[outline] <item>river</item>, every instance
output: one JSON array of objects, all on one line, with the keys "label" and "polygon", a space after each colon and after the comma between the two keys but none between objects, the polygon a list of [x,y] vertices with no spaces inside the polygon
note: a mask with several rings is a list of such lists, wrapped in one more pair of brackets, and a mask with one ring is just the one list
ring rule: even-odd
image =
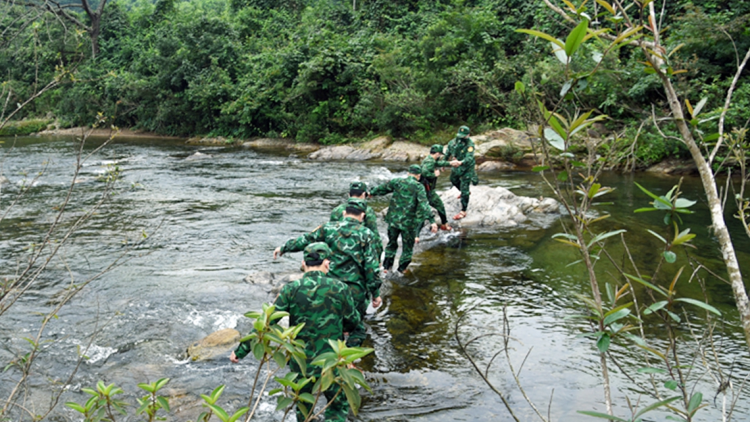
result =
[{"label": "river", "polygon": [[[250,357],[233,366],[226,358],[193,363],[183,356],[187,345],[221,328],[235,328],[245,333],[251,326],[243,314],[274,298],[266,286],[249,285],[242,279],[254,271],[289,272],[299,268],[301,254],[288,254],[274,262],[272,249],[326,221],[331,209],[344,200],[349,182],[359,178],[372,186],[404,174],[405,164],[377,162],[317,162],[294,156],[262,153],[238,148],[199,148],[209,159],[185,160],[198,149],[180,142],[151,139],[122,139],[96,152],[84,163],[64,225],[68,225],[94,203],[104,183],[96,181],[116,165],[122,174],[108,203],[75,235],[29,292],[0,319],[0,362],[4,365],[29,347],[23,337],[34,337],[43,312],[54,303],[61,289],[99,273],[136,240],[148,236],[148,241],[119,265],[86,287],[48,326],[44,350],[34,368],[24,405],[38,413],[46,407],[52,387],[64,383],[81,347],[93,343],[62,401],[86,401],[80,389],[101,380],[121,386],[131,398],[139,394],[135,384],[167,377],[175,420],[189,420],[199,412],[200,397],[221,384],[228,385],[219,404],[233,410],[245,404],[257,363]],[[429,239],[417,251],[409,276],[387,280],[383,289],[384,307],[369,315],[370,345],[376,352],[362,363],[374,393],[365,395],[359,421],[512,421],[500,399],[480,379],[458,349],[453,333],[458,317],[467,313],[459,330],[462,339],[501,330],[504,311],[511,327],[510,359],[517,370],[522,364],[521,383],[538,408],[556,421],[595,420],[576,413],[579,409],[605,412],[598,355],[593,341],[579,335],[589,331],[587,323],[569,317],[583,313],[585,307],[576,294],[588,292],[588,279],[581,265],[568,266],[578,258],[572,249],[550,238],[561,229],[557,219],[535,220],[509,230],[468,230]],[[5,138],[2,147],[2,173],[12,182],[0,194],[0,212],[4,212],[21,188],[45,167],[45,171],[0,224],[0,277],[11,277],[33,243],[38,243],[70,181],[75,162],[75,142],[62,138]],[[659,242],[645,230],[663,231],[660,214],[633,214],[634,209],[647,206],[649,199],[634,186],[635,181],[663,195],[679,179],[643,174],[604,174],[603,184],[617,188],[599,212],[612,213],[601,230],[624,228],[635,260],[648,272],[658,260]],[[725,377],[731,373],[735,390],[750,371],[750,362],[729,286],[703,271],[709,299],[724,314],[713,335]],[[722,275],[717,243],[708,233],[709,219],[699,180],[687,177],[683,184],[684,197],[699,201],[695,214],[684,216],[684,224],[697,234],[691,254]],[[537,196],[549,194],[539,175],[528,171],[480,175],[482,184],[505,187],[520,195]],[[538,420],[510,377],[504,354],[500,354],[489,372],[489,379],[505,394],[520,420]],[[706,406],[694,420],[720,421],[721,393],[713,404],[717,385],[697,361],[688,385],[703,393]],[[616,415],[628,416],[626,399],[652,403],[616,368],[611,367]],[[500,337],[491,335],[472,345],[471,352],[484,364],[504,345]],[[748,275],[750,244],[738,223],[728,216],[743,271]],[[640,368],[641,349],[613,344],[628,372]],[[264,399],[257,420],[280,420],[274,400]],[[647,335],[663,350],[665,339],[654,319],[647,319]],[[701,299],[699,284],[682,277],[679,294]],[[12,369],[0,375],[0,392],[5,398],[18,372]],[[692,328],[701,330],[705,316],[695,308],[686,308]],[[740,399],[733,420],[750,419],[750,401]],[[78,420],[73,411],[59,404],[51,420]],[[603,282],[619,281],[604,261],[598,267]],[[377,211],[387,206],[387,198],[375,198],[370,202]],[[624,251],[612,238],[612,253],[620,259]],[[673,273],[688,262],[682,257],[667,270]],[[691,356],[692,343],[685,343],[684,356]],[[655,412],[652,420],[663,420],[665,413]],[[450,185],[444,176],[438,189]],[[91,152],[97,142],[91,142],[84,151]]]}]

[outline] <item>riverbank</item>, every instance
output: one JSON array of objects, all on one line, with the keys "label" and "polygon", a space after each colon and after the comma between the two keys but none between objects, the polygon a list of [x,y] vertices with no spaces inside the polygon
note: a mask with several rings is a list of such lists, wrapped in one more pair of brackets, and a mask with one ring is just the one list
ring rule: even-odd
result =
[{"label": "riverbank", "polygon": [[[299,142],[290,138],[273,138],[237,139],[221,137],[207,137],[199,136],[188,138],[162,135],[151,132],[128,129],[117,129],[116,137],[122,139],[147,139],[184,140],[187,144],[201,146],[236,146],[261,151],[282,154],[292,154],[320,161],[336,160],[347,161],[364,161],[375,160],[410,163],[422,161],[429,154],[429,147],[418,143],[382,136],[366,141],[336,145],[327,145]],[[476,147],[477,172],[511,171],[515,170],[526,171],[543,164],[543,158],[530,131],[523,131],[510,128],[502,128],[481,133],[471,137]],[[670,157],[656,164],[636,166],[635,170],[668,175],[682,175],[697,174],[697,169],[692,160],[680,159]],[[92,139],[106,139],[113,135],[113,129],[94,129],[82,127],[61,129],[47,129],[34,133],[34,136],[82,136],[87,133]],[[584,154],[578,154],[580,162],[585,160]],[[617,165],[613,164],[609,169],[616,169]]]}]

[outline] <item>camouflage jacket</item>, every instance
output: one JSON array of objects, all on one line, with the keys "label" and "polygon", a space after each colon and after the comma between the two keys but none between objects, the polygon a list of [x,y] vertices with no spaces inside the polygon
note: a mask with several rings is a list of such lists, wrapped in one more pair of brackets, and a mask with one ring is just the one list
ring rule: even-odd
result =
[{"label": "camouflage jacket", "polygon": [[421,176],[426,182],[426,186],[428,186],[430,190],[435,190],[437,182],[437,178],[434,173],[437,168],[442,167],[450,167],[450,162],[440,159],[436,160],[429,154],[421,163]]},{"label": "camouflage jacket", "polygon": [[469,175],[475,173],[475,162],[474,153],[475,149],[473,141],[468,137],[466,138],[455,138],[448,143],[445,158],[447,160],[453,158],[462,162],[461,166],[452,169],[452,172],[459,175]]},{"label": "camouflage jacket", "polygon": [[[364,220],[362,224],[372,232],[374,241],[376,245],[376,249],[380,250],[382,247],[382,242],[379,235],[377,224],[377,217],[373,208],[368,205]],[[344,213],[347,204],[343,203],[335,208],[330,215],[330,221],[333,222],[344,220]],[[381,248],[377,248],[379,244]]]},{"label": "camouflage jacket", "polygon": [[422,223],[427,220],[434,224],[434,219],[429,205],[424,186],[413,177],[409,176],[405,178],[397,178],[375,188],[371,191],[371,195],[375,196],[393,193],[389,203],[389,207],[385,220],[388,224],[404,231],[413,230],[415,231],[422,227]]},{"label": "camouflage jacket", "polygon": [[[308,362],[321,353],[330,351],[329,339],[337,340],[343,338],[343,332],[355,333],[355,329],[361,322],[361,318],[354,302],[345,284],[340,281],[330,277],[320,271],[305,272],[303,277],[284,286],[275,302],[276,311],[285,311],[289,313],[289,325],[293,326],[301,323],[305,324],[297,338],[305,342]],[[251,352],[251,342],[247,341],[239,345],[235,352],[236,356],[241,359]]]},{"label": "camouflage jacket", "polygon": [[338,279],[347,284],[356,284],[373,298],[380,297],[379,259],[377,255],[372,232],[355,219],[347,216],[341,221],[327,223],[306,234],[286,242],[281,248],[281,253],[303,251],[306,246],[315,242],[324,242],[331,248],[332,252],[329,276]]}]

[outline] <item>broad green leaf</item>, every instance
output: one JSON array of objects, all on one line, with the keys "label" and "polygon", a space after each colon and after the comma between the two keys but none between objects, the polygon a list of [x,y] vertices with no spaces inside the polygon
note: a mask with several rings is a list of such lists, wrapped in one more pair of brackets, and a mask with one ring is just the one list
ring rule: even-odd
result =
[{"label": "broad green leaf", "polygon": [[282,368],[287,365],[286,364],[286,356],[281,352],[276,352],[273,354],[273,358],[277,365],[281,368]]},{"label": "broad green leaf", "polygon": [[282,396],[281,395],[278,399],[276,409],[278,411],[286,408],[290,406],[294,401],[293,399],[288,397]]},{"label": "broad green leaf", "polygon": [[672,380],[667,380],[669,381],[664,382],[664,387],[665,387],[673,391],[675,391],[678,385],[678,384],[676,381]]},{"label": "broad green leaf", "polygon": [[156,398],[162,409],[163,409],[167,412],[170,412],[170,409],[169,404],[167,398],[162,396],[159,396]]},{"label": "broad green leaf", "polygon": [[616,321],[623,318],[628,316],[630,314],[630,310],[626,308],[627,309],[622,309],[610,315],[606,316],[603,322],[604,325],[607,326]]},{"label": "broad green leaf", "polygon": [[676,322],[679,323],[681,320],[681,318],[676,314],[672,312],[667,310],[667,314]]},{"label": "broad green leaf", "polygon": [[560,96],[561,98],[565,96],[568,92],[572,86],[572,82],[573,84],[574,80],[569,80],[567,81],[566,81],[561,89]]},{"label": "broad green leaf", "polygon": [[253,347],[253,353],[254,357],[258,360],[262,360],[264,356],[265,352],[265,348],[263,344],[261,343],[256,343]]},{"label": "broad green leaf", "polygon": [[208,404],[207,406],[212,410],[215,415],[219,417],[222,421],[227,421],[229,418],[229,416],[223,408],[217,405],[213,404]]},{"label": "broad green leaf", "polygon": [[668,303],[668,301],[660,301],[653,304],[646,308],[643,312],[644,315],[648,315],[657,311],[665,307]]},{"label": "broad green leaf", "polygon": [[569,176],[568,172],[566,170],[560,171],[557,176],[557,179],[562,182],[564,182],[568,180]]},{"label": "broad green leaf", "polygon": [[601,187],[601,184],[597,183],[595,183],[591,185],[587,194],[587,197],[592,200]]},{"label": "broad green leaf", "polygon": [[152,393],[155,391],[153,385],[145,383],[140,383],[139,382],[138,387],[150,393]]},{"label": "broad green leaf", "polygon": [[676,262],[676,259],[677,257],[675,253],[671,251],[664,251],[662,254],[665,260],[670,264]]},{"label": "broad green leaf", "polygon": [[[269,391],[268,395],[271,396],[275,395],[285,390],[282,388],[276,388]],[[204,398],[205,400],[205,395]]]},{"label": "broad green leaf", "polygon": [[694,116],[692,117],[697,117],[700,113],[702,109],[706,103],[708,99],[709,98],[705,97],[704,98],[703,97],[695,107],[694,112],[695,113],[690,113]]},{"label": "broad green leaf", "polygon": [[520,94],[523,95],[525,92],[525,85],[520,81],[516,81],[515,84],[515,91]]},{"label": "broad green leaf", "polygon": [[550,128],[544,128],[544,135],[550,145],[560,150],[565,150],[565,142],[563,138],[554,130]]},{"label": "broad green leaf", "polygon": [[613,15],[617,15],[616,14],[615,10],[612,5],[603,0],[596,0],[597,3],[603,7]]},{"label": "broad green leaf", "polygon": [[703,397],[702,393],[698,392],[695,392],[690,399],[687,409],[689,413],[693,413],[696,409],[697,410],[700,405],[702,401]]},{"label": "broad green leaf", "polygon": [[565,47],[565,52],[569,58],[571,56],[576,52],[580,46],[587,32],[589,23],[587,19],[583,19],[571,32],[568,36],[566,40]]},{"label": "broad green leaf", "polygon": [[344,384],[342,387],[345,393],[348,402],[355,417],[358,413],[361,404],[361,398],[359,392],[357,388],[353,388],[348,385]]},{"label": "broad green leaf", "polygon": [[155,390],[153,391],[157,391],[159,390],[163,387],[169,382],[169,378],[163,378],[159,380],[158,380],[155,385]]},{"label": "broad green leaf", "polygon": [[66,402],[65,405],[66,406],[81,413],[85,413],[86,411],[82,406],[77,403],[73,402]]},{"label": "broad green leaf", "polygon": [[545,39],[545,40],[549,41],[561,49],[565,50],[565,46],[561,41],[550,35],[539,31],[527,29],[516,29],[516,33],[517,32],[525,33],[534,36]]},{"label": "broad green leaf", "polygon": [[648,212],[653,211],[657,211],[657,209],[652,207],[646,207],[644,208],[640,208],[635,210],[634,213]]},{"label": "broad green leaf", "polygon": [[715,314],[721,316],[720,311],[710,305],[700,301],[694,299],[688,298],[676,298],[675,301],[687,303],[697,306],[705,310]]},{"label": "broad green leaf", "polygon": [[597,341],[597,347],[601,353],[605,353],[609,348],[611,339],[609,333],[604,332],[600,336]]},{"label": "broad green leaf", "polygon": [[299,400],[312,404],[315,403],[315,398],[312,394],[308,393],[303,393],[299,395]]},{"label": "broad green leaf", "polygon": [[678,198],[675,202],[675,207],[678,208],[687,208],[692,206],[696,204],[697,202],[682,198]]},{"label": "broad green leaf", "polygon": [[532,171],[535,172],[540,172],[545,170],[549,170],[547,169],[551,168],[547,165],[543,166],[536,166],[532,168]]},{"label": "broad green leaf", "polygon": [[228,422],[233,422],[237,421],[240,417],[249,411],[249,407],[243,407],[239,409],[228,419]]},{"label": "broad green leaf", "polygon": [[613,416],[604,413],[589,411],[578,411],[576,412],[585,415],[599,418],[604,419],[611,420],[619,422],[630,422],[628,420]]}]

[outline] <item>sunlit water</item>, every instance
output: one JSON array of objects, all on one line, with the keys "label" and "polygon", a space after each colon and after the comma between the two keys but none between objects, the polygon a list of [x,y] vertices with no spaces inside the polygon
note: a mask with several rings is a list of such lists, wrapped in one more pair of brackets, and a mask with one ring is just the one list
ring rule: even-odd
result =
[{"label": "sunlit water", "polygon": [[[228,385],[219,404],[233,410],[245,404],[257,364],[251,357],[234,366],[225,358],[193,363],[184,357],[187,345],[221,328],[250,329],[242,314],[274,298],[269,287],[247,284],[242,278],[258,270],[285,273],[298,270],[301,254],[288,254],[274,262],[272,249],[326,221],[331,209],[344,200],[349,181],[359,179],[374,185],[404,174],[405,164],[322,162],[232,148],[200,148],[210,158],[186,160],[197,149],[178,142],[158,140],[122,140],[93,154],[82,169],[64,227],[94,204],[108,170],[117,166],[123,174],[111,199],[72,239],[28,293],[0,319],[0,362],[3,366],[29,348],[23,337],[35,337],[43,313],[71,281],[78,283],[102,271],[138,239],[148,235],[148,241],[125,261],[89,285],[48,326],[46,343],[31,376],[31,389],[23,393],[26,407],[41,412],[47,406],[51,390],[65,383],[81,349],[88,347],[87,357],[61,401],[86,401],[79,389],[102,381],[119,385],[132,397],[140,393],[135,384],[166,377],[176,421],[194,419],[201,410],[199,397],[221,384]],[[589,291],[587,274],[580,265],[568,266],[578,258],[572,249],[550,238],[561,229],[558,219],[540,216],[517,228],[498,230],[464,230],[457,234],[424,237],[408,276],[385,280],[383,308],[369,314],[370,341],[376,353],[361,364],[374,391],[366,395],[358,421],[512,421],[498,396],[489,389],[460,352],[453,332],[460,316],[465,315],[457,331],[464,342],[480,334],[501,333],[504,311],[511,327],[510,357],[526,392],[543,414],[551,413],[553,420],[589,420],[576,410],[605,411],[598,354],[593,341],[578,335],[591,331],[586,323],[568,317],[584,313],[584,304],[576,295]],[[4,139],[2,173],[12,182],[2,188],[0,212],[4,213],[23,185],[34,184],[0,225],[0,277],[10,277],[49,224],[68,187],[74,166],[75,143],[62,139]],[[679,179],[608,174],[603,183],[618,188],[601,211],[614,215],[601,224],[601,230],[626,229],[631,254],[645,273],[655,270],[660,245],[646,230],[663,231],[659,215],[633,214],[634,209],[647,206],[649,199],[633,186],[634,180],[663,195]],[[730,287],[703,272],[709,296],[724,316],[714,335],[725,377],[730,373],[738,389],[750,366]],[[488,378],[507,398],[520,420],[538,420],[511,378],[505,353],[499,354],[488,373]],[[692,254],[723,276],[715,240],[709,237],[706,207],[700,202],[697,214],[685,216],[685,224],[698,234]],[[548,194],[538,174],[520,172],[481,177],[482,184],[507,187],[519,195],[537,196]],[[717,384],[696,361],[689,386],[703,392],[707,408],[698,412],[698,421],[720,420],[721,395],[714,401]],[[616,415],[628,417],[626,397],[641,407],[654,401],[610,364]],[[482,369],[503,346],[502,336],[487,336],[468,347]],[[643,366],[639,349],[612,345],[629,373]],[[744,272],[748,272],[748,241],[737,224],[730,221]],[[646,333],[660,351],[667,347],[661,329],[651,317]],[[259,409],[259,420],[280,420],[274,400],[266,398]],[[683,296],[701,298],[700,286],[684,277],[677,288]],[[683,183],[686,198],[702,200],[701,186],[695,178]],[[623,284],[604,260],[598,265],[602,282]],[[13,368],[1,375],[0,392],[5,397],[18,373]],[[740,398],[733,420],[748,420],[750,404]],[[73,411],[60,405],[52,415],[55,420],[77,419]],[[687,308],[695,330],[703,327],[703,313]],[[625,250],[612,238],[611,254],[623,263]],[[666,270],[671,275],[688,262],[683,258]],[[387,206],[387,197],[371,201],[377,211]],[[641,374],[636,381],[648,386],[648,378]],[[664,420],[665,414],[656,412],[651,420]],[[440,189],[449,187],[446,178],[441,178]]]}]

